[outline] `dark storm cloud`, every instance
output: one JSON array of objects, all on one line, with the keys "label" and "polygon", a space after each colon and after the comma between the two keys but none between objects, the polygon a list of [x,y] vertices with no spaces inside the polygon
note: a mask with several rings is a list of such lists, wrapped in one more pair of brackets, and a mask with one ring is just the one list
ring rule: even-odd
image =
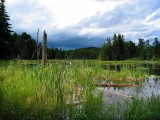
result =
[{"label": "dark storm cloud", "polygon": [[62,33],[55,34],[49,37],[49,39],[50,39],[48,44],[50,48],[51,47],[56,47],[69,50],[70,49],[82,48],[87,47],[92,47],[90,46],[97,47],[101,47],[104,42],[106,38],[102,36],[90,37],[83,35],[85,36],[75,35],[77,34],[67,33],[64,32]]}]

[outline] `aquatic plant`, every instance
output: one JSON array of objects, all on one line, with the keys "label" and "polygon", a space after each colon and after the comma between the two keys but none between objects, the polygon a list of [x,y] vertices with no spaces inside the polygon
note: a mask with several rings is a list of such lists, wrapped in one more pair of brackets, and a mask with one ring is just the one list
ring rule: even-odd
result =
[{"label": "aquatic plant", "polygon": [[[25,63],[18,61],[0,62],[0,107],[1,105],[0,114],[0,119],[69,119],[67,120],[79,119],[83,120],[90,119],[99,119],[103,120],[108,119],[116,119],[116,108],[112,106],[110,110],[106,110],[103,106],[102,94],[95,94],[95,84],[100,83],[104,80],[116,80],[120,81],[129,80],[138,80],[145,77],[145,72],[137,68],[133,69],[129,69],[125,66],[121,68],[121,71],[117,71],[108,69],[106,70],[101,67],[101,62],[93,61],[95,62],[89,61],[70,61],[64,60],[66,61],[50,61],[51,63],[46,65],[46,66],[34,64],[34,61],[24,61]],[[136,79],[127,79],[130,77]],[[127,117],[127,113],[123,115]]]}]

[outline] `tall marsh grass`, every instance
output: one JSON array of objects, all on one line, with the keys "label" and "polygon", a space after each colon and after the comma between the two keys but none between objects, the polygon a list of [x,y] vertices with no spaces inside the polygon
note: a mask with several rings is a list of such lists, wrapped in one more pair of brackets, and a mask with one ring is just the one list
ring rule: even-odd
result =
[{"label": "tall marsh grass", "polygon": [[36,66],[30,66],[22,65],[18,63],[12,63],[12,62],[7,65],[1,64],[0,80],[1,84],[0,83],[1,114],[1,118],[8,119],[13,119],[11,118],[20,119],[24,118],[33,119],[66,119],[69,115],[71,118],[76,116],[75,113],[78,114],[82,113],[81,109],[82,105],[79,107],[75,106],[75,102],[82,102],[88,103],[88,99],[92,99],[95,103],[94,98],[97,102],[99,100],[93,95],[94,85],[94,81],[93,77],[96,70],[92,70],[90,67],[74,64],[71,65],[65,62],[61,63],[57,62],[48,66],[44,66],[40,65]]},{"label": "tall marsh grass", "polygon": [[[37,65],[31,66],[26,64],[22,64],[16,61],[12,61],[5,63],[0,62],[0,119],[5,120],[10,120],[17,119],[15,120],[29,119],[27,120],[33,119],[60,120],[73,120],[77,119],[82,120],[95,120],[99,119],[103,120],[111,118],[114,116],[115,112],[111,111],[106,113],[106,109],[104,109],[103,104],[102,94],[95,95],[95,85],[96,83],[106,79],[114,79],[134,77],[138,79],[146,77],[143,71],[136,71],[137,69],[132,70],[128,70],[126,67],[122,68],[120,72],[117,72],[109,70],[104,70],[101,66],[101,64],[91,64],[90,62],[86,62],[82,61],[77,63],[77,62],[60,61],[56,61],[52,64],[45,66],[41,65]],[[128,117],[127,112],[124,116]]]}]

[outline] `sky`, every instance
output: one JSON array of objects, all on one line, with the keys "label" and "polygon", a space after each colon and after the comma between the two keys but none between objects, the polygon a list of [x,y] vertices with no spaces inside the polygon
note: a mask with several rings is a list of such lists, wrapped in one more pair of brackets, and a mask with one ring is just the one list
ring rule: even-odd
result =
[{"label": "sky", "polygon": [[[147,39],[151,40],[156,37],[160,37],[160,0],[6,0],[6,9],[10,18],[10,22],[12,25],[12,30],[20,34],[23,32],[27,32],[27,33],[32,35],[33,38],[35,38],[39,27],[40,33],[39,37],[43,37],[42,36],[44,29],[48,35],[48,47],[58,47],[64,49],[71,49],[89,47],[101,47],[105,41],[107,37],[111,37],[115,34],[123,34],[126,41],[132,40],[133,42],[137,43],[139,38]],[[41,41],[41,38],[38,39]]]}]

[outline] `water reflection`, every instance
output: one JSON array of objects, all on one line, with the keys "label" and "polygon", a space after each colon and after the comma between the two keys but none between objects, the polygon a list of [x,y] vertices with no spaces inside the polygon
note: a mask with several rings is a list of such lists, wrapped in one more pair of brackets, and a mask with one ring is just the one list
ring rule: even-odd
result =
[{"label": "water reflection", "polygon": [[113,65],[105,64],[107,65],[102,65],[102,69],[103,68],[107,70],[113,70],[120,71],[121,67],[127,66],[125,67],[133,69],[137,67],[141,67],[143,69],[148,69],[149,74],[152,75],[156,75],[160,76],[160,64],[156,64],[146,63],[148,64],[144,63],[140,63],[142,64],[129,64],[125,65],[121,64],[123,65],[116,64],[118,65]]},{"label": "water reflection", "polygon": [[[153,93],[155,95],[160,95],[160,79],[153,76],[151,76],[145,80],[142,84],[141,86],[135,87],[106,87],[102,88],[102,87],[97,88],[98,91],[101,92],[99,91],[103,92],[103,97],[105,102],[109,102],[110,103],[124,101],[127,99],[131,99],[135,97],[143,98],[147,97],[151,97]],[[113,83],[113,82],[114,81],[110,82]]]}]

